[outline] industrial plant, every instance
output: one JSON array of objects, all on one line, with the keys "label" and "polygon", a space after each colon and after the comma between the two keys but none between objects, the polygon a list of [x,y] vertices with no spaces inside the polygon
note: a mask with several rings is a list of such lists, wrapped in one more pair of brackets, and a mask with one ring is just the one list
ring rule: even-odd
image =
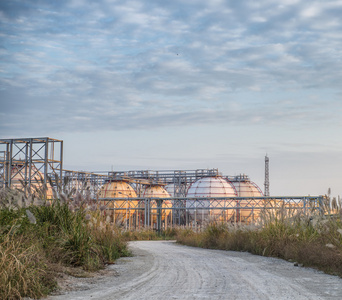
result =
[{"label": "industrial plant", "polygon": [[19,188],[28,194],[42,186],[45,187],[45,200],[51,199],[58,187],[82,193],[86,192],[93,202],[104,208],[104,213],[109,221],[119,224],[129,229],[134,228],[149,227],[159,230],[174,226],[201,226],[211,221],[234,223],[250,223],[257,222],[261,211],[279,209],[285,207],[299,209],[320,209],[321,197],[277,197],[269,195],[269,158],[265,156],[265,175],[264,192],[245,174],[234,176],[223,174],[217,169],[175,170],[133,170],[125,171],[93,172],[66,170],[63,165],[63,141],[45,137],[40,138],[0,139],[0,188],[10,187]]}]

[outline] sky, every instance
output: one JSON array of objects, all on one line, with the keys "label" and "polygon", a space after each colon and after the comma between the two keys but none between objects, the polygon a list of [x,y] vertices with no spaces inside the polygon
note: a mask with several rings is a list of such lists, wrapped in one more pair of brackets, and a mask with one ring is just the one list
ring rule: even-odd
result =
[{"label": "sky", "polygon": [[274,196],[304,195],[324,195],[330,187],[333,195],[342,195],[342,1],[260,0],[229,1],[219,0],[166,1],[148,0],[133,1],[127,0],[70,0],[49,1],[0,0],[0,138],[49,137],[64,141],[64,169],[91,171],[132,170],[187,170],[217,168],[225,175],[247,174],[263,191],[264,187],[264,158],[267,153],[270,160],[270,194]]}]

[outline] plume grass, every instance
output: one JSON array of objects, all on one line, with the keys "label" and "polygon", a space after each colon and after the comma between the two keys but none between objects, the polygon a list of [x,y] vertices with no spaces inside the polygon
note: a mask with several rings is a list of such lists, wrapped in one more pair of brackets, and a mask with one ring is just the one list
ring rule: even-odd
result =
[{"label": "plume grass", "polygon": [[247,251],[251,253],[259,255],[277,257],[291,261],[297,265],[301,265],[318,269],[330,274],[337,275],[342,277],[342,220],[340,207],[334,208],[335,214],[331,214],[330,206],[325,205],[326,209],[322,214],[314,214],[314,212],[306,212],[293,210],[284,208],[276,211],[264,211],[257,225],[230,224],[213,222],[209,224],[200,232],[196,232],[191,229],[184,229],[178,230],[176,239],[180,243],[192,246],[216,249],[240,251]]},{"label": "plume grass", "polygon": [[104,267],[107,263],[112,263],[121,256],[129,255],[126,241],[123,237],[121,230],[112,224],[106,224],[102,213],[88,195],[87,192],[71,193],[61,187],[54,189],[55,198],[49,199],[43,196],[46,192],[43,185],[41,190],[29,195],[17,189],[4,189],[0,191],[0,299],[19,299],[26,297],[37,299],[48,294],[57,288],[56,277],[61,268],[57,266],[76,267],[81,268],[87,271],[95,271]]}]

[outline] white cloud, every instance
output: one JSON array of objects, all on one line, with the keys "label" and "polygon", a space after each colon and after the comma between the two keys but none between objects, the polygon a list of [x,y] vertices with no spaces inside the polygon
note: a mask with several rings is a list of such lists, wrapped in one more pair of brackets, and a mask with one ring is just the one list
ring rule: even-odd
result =
[{"label": "white cloud", "polygon": [[[123,120],[132,127],[152,127],[156,124],[182,126],[195,122],[234,123],[255,122],[259,124],[284,124],[289,120],[302,120],[304,124],[315,123],[315,119],[328,116],[328,111],[322,108],[327,101],[336,107],[329,117],[337,121],[341,108],[337,103],[341,90],[341,23],[338,12],[342,9],[340,1],[315,2],[309,5],[301,1],[282,1],[281,6],[271,1],[240,1],[229,3],[222,1],[197,1],[186,4],[181,1],[168,2],[150,1],[99,1],[93,2],[82,0],[55,4],[43,3],[31,3],[30,7],[21,7],[19,2],[13,2],[12,7],[6,1],[0,6],[2,33],[0,37],[3,47],[0,52],[0,80],[2,97],[35,104],[37,108],[49,111],[54,104],[38,105],[45,99],[59,99],[62,106],[70,105],[76,115],[83,110],[96,113],[90,117],[94,124],[94,130],[103,128],[107,120],[113,128],[124,129]],[[73,130],[78,121],[83,127],[83,118],[64,123],[63,128]],[[231,112],[233,99],[238,99],[240,110]],[[102,115],[119,116],[119,120],[101,119]],[[278,102],[285,98],[293,99],[291,105]],[[14,107],[6,106],[6,113],[14,114]],[[306,96],[316,94],[316,100]],[[52,129],[57,122],[49,122]]]}]

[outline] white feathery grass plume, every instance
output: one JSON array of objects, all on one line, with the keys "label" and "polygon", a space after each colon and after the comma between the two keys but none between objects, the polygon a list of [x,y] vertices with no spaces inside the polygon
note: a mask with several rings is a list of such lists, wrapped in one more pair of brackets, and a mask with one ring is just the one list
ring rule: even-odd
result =
[{"label": "white feathery grass plume", "polygon": [[37,223],[36,220],[35,216],[34,216],[30,210],[26,209],[26,214],[31,224],[35,224]]},{"label": "white feathery grass plume", "polygon": [[342,236],[342,229],[340,228],[336,230],[339,232]]},{"label": "white feathery grass plume", "polygon": [[85,201],[89,203],[90,201],[91,203],[91,194],[89,190],[86,191]]},{"label": "white feathery grass plume", "polygon": [[79,206],[83,204],[83,198],[81,193],[77,192],[77,193],[74,197],[74,201],[77,206]]},{"label": "white feathery grass plume", "polygon": [[52,188],[53,197],[54,199],[58,199],[58,195],[56,190],[54,189],[56,188]]},{"label": "white feathery grass plume", "polygon": [[22,197],[21,200],[21,207],[25,208],[26,206],[26,201],[25,197]]},{"label": "white feathery grass plume", "polygon": [[60,199],[61,203],[67,203],[68,201],[68,200],[67,196],[63,193],[61,191],[60,195]]},{"label": "white feathery grass plume", "polygon": [[32,202],[33,205],[36,206],[41,206],[43,202],[43,201],[37,198],[34,198]]},{"label": "white feathery grass plume", "polygon": [[74,212],[75,208],[73,204],[71,203],[69,203],[68,206],[69,210],[73,212]]}]

